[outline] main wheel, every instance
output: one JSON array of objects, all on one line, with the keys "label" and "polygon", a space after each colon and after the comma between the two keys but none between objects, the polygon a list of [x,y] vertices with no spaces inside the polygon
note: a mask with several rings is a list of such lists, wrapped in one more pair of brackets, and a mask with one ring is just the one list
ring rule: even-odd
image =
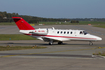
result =
[{"label": "main wheel", "polygon": [[50,40],[49,43],[49,45],[52,45],[53,44],[53,40]]},{"label": "main wheel", "polygon": [[60,41],[59,40],[58,44],[62,44],[64,42]]},{"label": "main wheel", "polygon": [[49,41],[49,45],[52,45],[51,41],[50,43]]}]

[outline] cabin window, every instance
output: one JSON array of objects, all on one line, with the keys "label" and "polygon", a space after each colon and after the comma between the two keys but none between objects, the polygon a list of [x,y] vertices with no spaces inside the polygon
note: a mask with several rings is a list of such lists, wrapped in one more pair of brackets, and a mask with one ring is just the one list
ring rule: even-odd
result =
[{"label": "cabin window", "polygon": [[66,33],[69,34],[69,32]]},{"label": "cabin window", "polygon": [[64,34],[66,33],[65,31]]},{"label": "cabin window", "polygon": [[62,35],[62,30],[61,33]]},{"label": "cabin window", "polygon": [[56,33],[59,34],[59,31]]},{"label": "cabin window", "polygon": [[71,33],[72,35],[72,32]]}]

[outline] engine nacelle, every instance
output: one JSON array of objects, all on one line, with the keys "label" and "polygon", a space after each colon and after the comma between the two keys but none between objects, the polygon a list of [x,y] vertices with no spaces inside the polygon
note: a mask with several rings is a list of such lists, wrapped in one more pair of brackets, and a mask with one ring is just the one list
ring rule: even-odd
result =
[{"label": "engine nacelle", "polygon": [[28,33],[37,34],[44,34],[44,35],[48,33],[48,30],[46,29],[37,29],[33,31]]}]

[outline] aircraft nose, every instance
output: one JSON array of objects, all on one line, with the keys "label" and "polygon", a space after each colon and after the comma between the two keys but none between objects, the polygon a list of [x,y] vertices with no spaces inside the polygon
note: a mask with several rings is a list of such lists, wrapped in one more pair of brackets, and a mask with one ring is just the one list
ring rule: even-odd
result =
[{"label": "aircraft nose", "polygon": [[97,40],[100,41],[103,39],[101,37],[97,37]]}]

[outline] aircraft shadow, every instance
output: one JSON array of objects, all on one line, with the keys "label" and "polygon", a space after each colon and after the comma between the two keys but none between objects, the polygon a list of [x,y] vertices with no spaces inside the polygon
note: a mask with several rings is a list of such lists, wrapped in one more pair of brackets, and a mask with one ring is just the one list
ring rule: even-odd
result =
[{"label": "aircraft shadow", "polygon": [[60,45],[59,45],[56,43],[52,44],[54,45],[50,45],[47,43],[17,43],[10,42],[6,43],[0,43],[2,45],[9,45],[18,46],[16,45],[21,46],[33,46],[37,45],[42,46],[65,46],[63,45],[68,46],[93,46],[104,47],[105,45],[105,44],[97,44],[89,45],[88,43],[86,44],[77,44],[79,43],[75,44],[69,43],[64,43]]},{"label": "aircraft shadow", "polygon": [[32,56],[37,56],[35,57],[40,56],[46,56],[47,58],[47,56],[60,57],[75,57],[88,58],[93,58],[92,55],[76,55],[64,54],[24,54],[12,53],[0,53],[0,55],[10,55],[23,56],[29,56],[27,57]]}]

